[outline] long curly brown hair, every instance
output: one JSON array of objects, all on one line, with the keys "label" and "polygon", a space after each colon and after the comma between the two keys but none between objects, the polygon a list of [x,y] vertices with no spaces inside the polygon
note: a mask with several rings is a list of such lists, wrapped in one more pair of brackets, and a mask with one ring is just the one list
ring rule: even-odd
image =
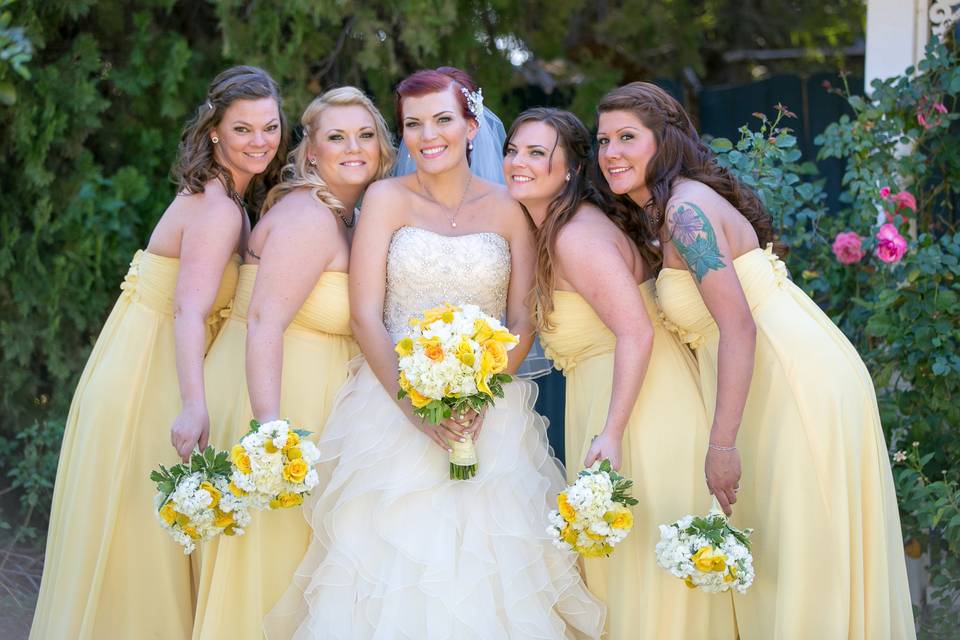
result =
[{"label": "long curly brown hair", "polygon": [[245,198],[249,211],[258,212],[266,193],[280,180],[280,173],[286,157],[289,137],[288,124],[282,109],[282,101],[277,83],[266,71],[257,67],[243,65],[229,68],[216,76],[209,86],[206,96],[181,133],[177,159],[170,173],[180,192],[191,194],[202,193],[206,184],[217,178],[223,181],[229,191],[234,192],[234,184],[230,172],[216,160],[210,133],[221,121],[227,108],[236,100],[254,100],[264,98],[272,98],[277,102],[281,126],[281,139],[275,156],[264,172],[253,177],[244,194],[238,194]]},{"label": "long curly brown hair", "polygon": [[[536,232],[537,265],[532,300],[538,326],[542,328],[553,328],[549,319],[553,309],[554,270],[556,238],[562,228],[572,220],[583,203],[591,203],[603,209],[601,200],[588,176],[589,167],[593,164],[591,135],[584,125],[573,113],[555,108],[536,107],[524,111],[512,123],[504,141],[504,154],[516,131],[524,124],[530,122],[541,122],[550,126],[557,133],[554,151],[559,147],[563,152],[570,179],[564,183],[564,187],[549,204],[545,219]],[[604,210],[609,218],[632,239],[641,238],[643,234],[641,214],[630,210]],[[643,253],[647,250],[642,242],[637,242]]]},{"label": "long curly brown hair", "polygon": [[[761,246],[775,240],[771,218],[754,192],[745,186],[728,170],[717,163],[713,154],[700,138],[690,117],[680,104],[663,89],[647,82],[634,82],[612,90],[606,94],[597,107],[597,114],[615,111],[631,112],[654,134],[656,150],[646,167],[645,183],[650,192],[650,199],[638,206],[654,215],[643,217],[647,233],[643,241],[649,251],[655,251],[660,257],[653,266],[658,267],[663,257],[657,241],[666,217],[666,209],[676,178],[686,178],[703,183],[719,194],[741,213],[754,228]],[[601,172],[597,168],[595,177],[597,189],[611,209],[637,210],[638,205],[625,196],[613,194]]]}]

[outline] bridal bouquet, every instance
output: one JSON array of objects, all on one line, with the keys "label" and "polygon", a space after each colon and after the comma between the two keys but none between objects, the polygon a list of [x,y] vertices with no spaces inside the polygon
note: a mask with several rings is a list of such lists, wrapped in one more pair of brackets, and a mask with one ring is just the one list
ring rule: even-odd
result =
[{"label": "bridal bouquet", "polygon": [[745,593],[754,580],[753,560],[750,551],[749,537],[752,529],[739,530],[731,526],[715,501],[714,505],[707,517],[696,517],[688,515],[669,525],[660,525],[661,538],[655,549],[658,564],[675,576],[682,579],[688,587],[712,593],[723,592],[733,588],[740,593]]},{"label": "bridal bouquet", "polygon": [[275,420],[261,424],[254,420],[250,422],[251,430],[232,448],[230,455],[233,466],[231,478],[233,484],[247,499],[251,505],[260,509],[275,509],[292,507],[302,504],[304,496],[318,484],[318,475],[313,466],[319,459],[319,451],[313,443],[304,439],[311,432],[292,428],[286,420]]},{"label": "bridal bouquet", "polygon": [[637,500],[628,495],[634,481],[622,477],[613,470],[610,461],[605,459],[580,472],[576,481],[557,496],[558,509],[549,514],[550,525],[546,530],[554,539],[554,544],[562,549],[574,551],[588,557],[608,556],[616,545],[626,537],[632,528],[633,522],[632,513],[628,507],[637,504]]},{"label": "bridal bouquet", "polygon": [[246,502],[230,481],[231,466],[226,452],[217,452],[209,445],[202,454],[198,450],[192,454],[189,462],[178,464],[168,469],[162,465],[150,474],[150,479],[157,484],[158,492],[155,497],[155,508],[161,525],[177,543],[183,546],[185,555],[193,552],[197,541],[206,541],[220,534],[241,536],[251,520]]},{"label": "bridal bouquet", "polygon": [[[496,397],[503,397],[502,385],[512,380],[510,375],[503,373],[507,365],[507,353],[520,339],[504,328],[499,321],[484,313],[475,305],[445,306],[426,310],[422,317],[410,319],[411,331],[397,343],[395,349],[399,357],[399,398],[409,397],[415,414],[436,425],[456,412],[480,411]],[[468,436],[465,442],[451,442],[450,479],[470,479],[477,473],[477,456],[472,439]]]}]

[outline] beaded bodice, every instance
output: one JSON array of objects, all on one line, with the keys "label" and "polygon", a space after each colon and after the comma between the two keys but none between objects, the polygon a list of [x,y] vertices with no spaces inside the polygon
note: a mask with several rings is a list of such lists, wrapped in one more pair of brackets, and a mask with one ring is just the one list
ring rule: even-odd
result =
[{"label": "beaded bodice", "polygon": [[410,317],[421,315],[424,310],[447,303],[455,304],[474,304],[493,317],[502,318],[505,312],[511,265],[509,242],[497,233],[486,232],[457,236],[446,236],[417,227],[403,226],[394,233],[388,250],[386,267],[387,275],[384,309],[384,323],[392,339],[396,341],[408,331]]}]

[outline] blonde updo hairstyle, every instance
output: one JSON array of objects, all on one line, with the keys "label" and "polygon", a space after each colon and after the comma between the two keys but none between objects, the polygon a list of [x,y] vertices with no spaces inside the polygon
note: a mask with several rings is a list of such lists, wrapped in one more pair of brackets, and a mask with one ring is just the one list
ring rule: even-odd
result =
[{"label": "blonde updo hairstyle", "polygon": [[385,178],[391,171],[396,155],[390,131],[384,118],[372,101],[360,90],[350,85],[329,90],[316,98],[307,106],[300,120],[304,137],[290,153],[281,174],[282,179],[268,194],[264,202],[262,212],[268,209],[286,194],[299,188],[308,187],[314,199],[336,212],[346,215],[345,207],[330,190],[317,167],[309,162],[309,148],[320,129],[320,120],[323,113],[330,108],[344,106],[361,106],[369,112],[373,119],[379,145],[379,168],[373,180]]}]

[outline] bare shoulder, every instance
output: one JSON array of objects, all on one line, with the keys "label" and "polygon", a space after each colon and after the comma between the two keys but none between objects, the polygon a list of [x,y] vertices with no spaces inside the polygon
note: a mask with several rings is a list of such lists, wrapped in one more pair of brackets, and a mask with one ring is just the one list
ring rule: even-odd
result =
[{"label": "bare shoulder", "polygon": [[206,184],[203,192],[191,194],[181,193],[176,196],[167,211],[181,219],[184,227],[203,226],[203,227],[214,226],[218,228],[240,230],[243,225],[242,213],[237,203],[228,194],[219,180],[212,180]]},{"label": "bare shoulder", "polygon": [[337,232],[337,225],[334,213],[314,196],[309,188],[301,188],[288,193],[275,203],[265,215],[261,223],[273,230],[277,230],[320,235],[325,235]]},{"label": "bare shoulder", "polygon": [[367,187],[365,191],[363,200],[365,204],[368,202],[388,202],[401,197],[405,199],[408,197],[412,190],[410,182],[410,176],[399,176],[397,177],[384,178],[374,182]]},{"label": "bare shoulder", "polygon": [[675,215],[683,210],[695,210],[712,221],[720,220],[729,213],[727,209],[732,209],[731,205],[712,188],[701,182],[693,180],[684,180],[674,187],[667,205],[667,219],[668,225]]},{"label": "bare shoulder", "polygon": [[555,241],[555,247],[559,260],[563,262],[587,260],[598,252],[609,250],[610,245],[616,245],[620,231],[599,208],[589,203],[584,203],[578,209],[572,219],[563,226],[557,234]]}]

